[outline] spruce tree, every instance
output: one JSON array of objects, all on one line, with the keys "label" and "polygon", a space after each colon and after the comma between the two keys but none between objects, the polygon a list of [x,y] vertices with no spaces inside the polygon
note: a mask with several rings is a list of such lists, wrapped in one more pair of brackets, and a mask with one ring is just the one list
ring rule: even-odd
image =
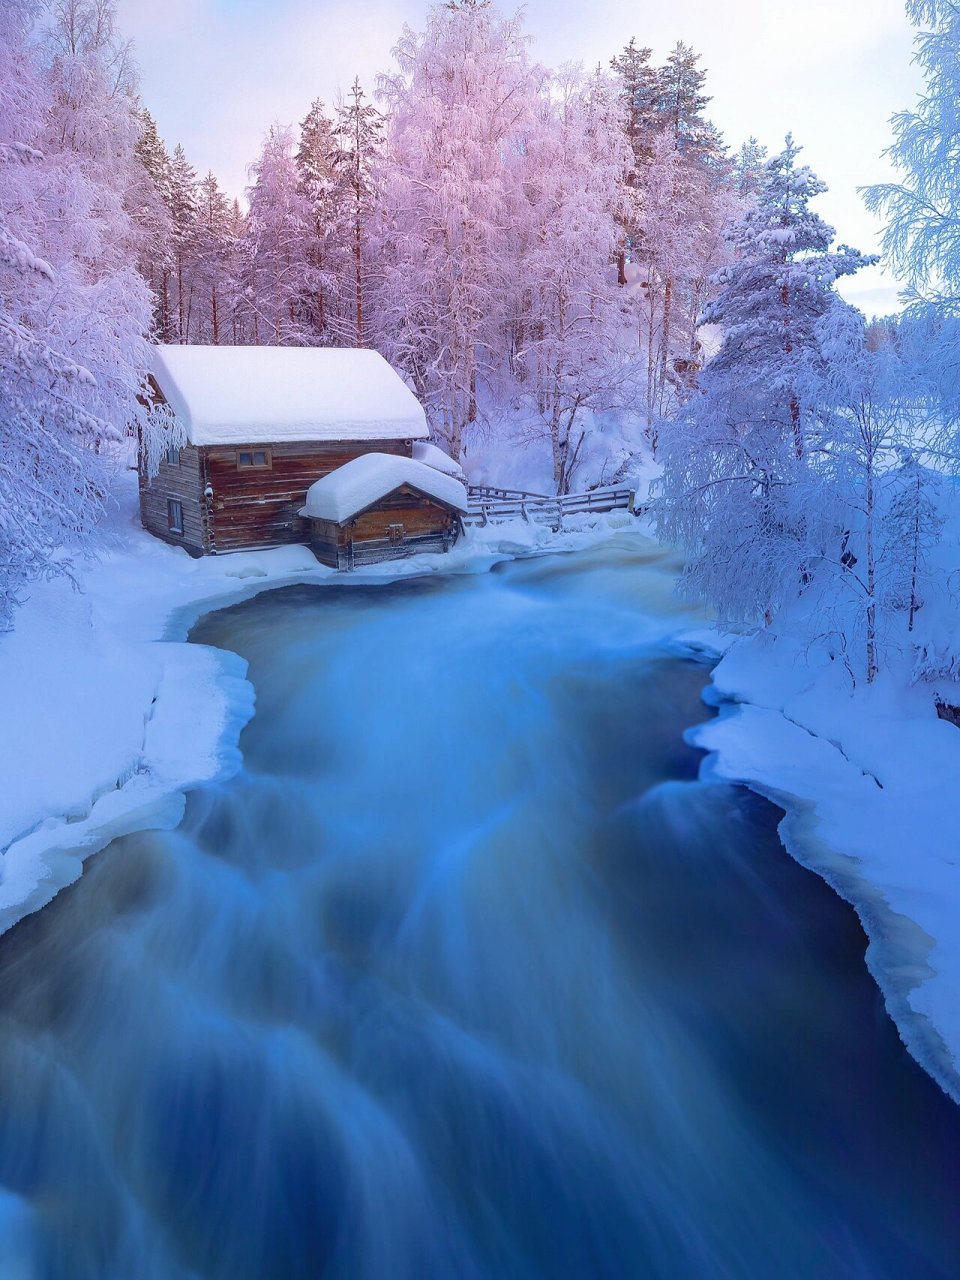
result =
[{"label": "spruce tree", "polygon": [[736,259],[715,277],[716,296],[705,310],[704,321],[721,326],[722,346],[701,374],[698,392],[678,419],[664,427],[662,442],[663,477],[657,513],[661,534],[684,549],[686,591],[718,608],[724,617],[750,621],[772,616],[781,602],[797,592],[819,538],[813,525],[821,506],[813,497],[818,479],[811,465],[808,432],[815,424],[815,406],[802,395],[824,357],[820,347],[820,322],[839,302],[834,281],[875,261],[846,246],[831,250],[834,232],[808,205],[825,187],[808,168],[796,164],[798,149],[789,136],[784,152],[767,162],[756,201],[730,231]]},{"label": "spruce tree", "polygon": [[299,190],[309,204],[313,217],[313,232],[307,251],[312,279],[305,286],[301,305],[318,344],[331,343],[343,327],[338,323],[343,311],[341,295],[346,275],[346,257],[352,262],[351,246],[345,243],[346,232],[345,203],[348,190],[345,177],[337,165],[337,142],[332,123],[321,101],[316,99],[300,126],[300,138],[295,160],[299,177]]},{"label": "spruce tree", "polygon": [[175,296],[174,313],[176,341],[182,343],[189,342],[189,318],[192,279],[191,275],[195,259],[198,209],[197,180],[196,172],[187,160],[183,147],[179,143],[174,150],[170,167],[170,209],[172,228],[173,278]]},{"label": "spruce tree", "polygon": [[346,211],[353,264],[353,345],[360,347],[367,345],[365,309],[370,234],[377,194],[377,166],[383,154],[384,142],[384,117],[366,98],[359,79],[355,79],[346,100],[338,104],[335,135],[334,167],[347,189]]}]

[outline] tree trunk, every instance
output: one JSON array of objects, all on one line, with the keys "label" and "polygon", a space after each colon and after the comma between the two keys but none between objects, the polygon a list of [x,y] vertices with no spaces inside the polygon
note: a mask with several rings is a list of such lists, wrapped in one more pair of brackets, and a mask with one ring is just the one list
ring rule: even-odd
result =
[{"label": "tree trunk", "polygon": [[868,471],[866,497],[866,548],[867,552],[866,583],[867,590],[866,679],[868,684],[873,682],[878,672],[876,621],[876,570],[874,536],[875,502],[872,458],[868,463]]}]

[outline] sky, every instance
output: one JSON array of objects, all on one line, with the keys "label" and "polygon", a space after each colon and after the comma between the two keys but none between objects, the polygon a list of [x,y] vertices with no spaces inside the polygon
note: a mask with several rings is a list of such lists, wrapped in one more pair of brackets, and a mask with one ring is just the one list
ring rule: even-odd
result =
[{"label": "sky", "polygon": [[[789,130],[804,148],[802,158],[831,188],[815,207],[836,229],[839,241],[876,253],[880,223],[865,211],[857,187],[890,178],[894,172],[882,154],[891,141],[890,115],[914,106],[922,83],[913,61],[913,32],[900,0],[804,0],[803,8],[777,0],[685,0],[669,6],[654,0],[529,0],[523,7],[533,58],[552,67],[569,61],[604,65],[633,37],[652,48],[654,64],[661,64],[679,39],[701,53],[712,101],[706,111],[734,150],[751,134],[776,152]],[[423,29],[428,0],[118,0],[119,26],[135,44],[143,97],[170,149],[179,142],[200,174],[212,169],[229,195],[243,196],[248,170],[271,123],[297,125],[317,96],[330,105],[358,76],[368,93],[375,91],[377,74],[392,68],[391,50],[405,24]],[[841,293],[869,314],[885,314],[896,308],[897,281],[881,265],[842,283]],[[500,8],[511,15],[518,6],[501,2]]]}]

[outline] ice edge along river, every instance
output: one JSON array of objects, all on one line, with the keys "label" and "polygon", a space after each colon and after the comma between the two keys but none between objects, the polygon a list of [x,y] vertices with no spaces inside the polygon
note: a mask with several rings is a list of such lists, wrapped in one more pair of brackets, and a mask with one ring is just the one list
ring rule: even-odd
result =
[{"label": "ice edge along river", "polygon": [[[192,562],[136,529],[128,511],[123,548],[89,576],[93,594],[123,638],[162,653],[149,707],[145,710],[142,749],[115,781],[102,780],[81,812],[43,820],[7,846],[0,883],[0,933],[45,904],[81,874],[83,861],[118,837],[141,829],[175,829],[183,815],[186,790],[234,775],[240,767],[239,736],[254,713],[254,692],[246,677],[246,663],[234,654],[185,643],[189,630],[202,615],[282,586],[343,582],[299,547]],[[827,846],[816,834],[816,794],[799,794],[790,761],[768,754],[762,770],[752,769],[739,746],[750,729],[739,707],[708,685],[707,699],[720,707],[720,717],[690,732],[690,742],[707,752],[701,776],[746,785],[787,811],[779,832],[788,854],[817,873],[857,911],[870,942],[866,961],[907,1049],[953,1100],[960,1103],[960,1052],[938,1029],[938,1008],[950,1001],[950,975],[938,974],[928,960],[935,943],[862,874],[859,860]],[[592,520],[558,538],[530,525],[478,531],[448,556],[423,556],[351,575],[351,582],[371,584],[424,575],[480,573],[502,560],[533,554],[576,551],[625,528],[623,518]],[[680,633],[677,650],[716,658],[721,651],[701,636],[687,643]],[[917,996],[933,978],[940,979],[935,997],[918,1009]]]}]

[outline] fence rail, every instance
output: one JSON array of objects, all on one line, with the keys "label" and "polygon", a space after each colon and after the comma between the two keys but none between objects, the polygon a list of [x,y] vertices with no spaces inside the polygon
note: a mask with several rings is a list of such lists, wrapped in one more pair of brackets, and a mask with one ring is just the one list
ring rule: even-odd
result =
[{"label": "fence rail", "polygon": [[634,505],[634,491],[625,486],[610,486],[581,493],[553,497],[537,493],[491,486],[470,486],[468,490],[468,512],[464,523],[483,526],[490,522],[518,518],[539,523],[547,523],[559,529],[564,515],[607,512],[621,508],[637,515]]}]

